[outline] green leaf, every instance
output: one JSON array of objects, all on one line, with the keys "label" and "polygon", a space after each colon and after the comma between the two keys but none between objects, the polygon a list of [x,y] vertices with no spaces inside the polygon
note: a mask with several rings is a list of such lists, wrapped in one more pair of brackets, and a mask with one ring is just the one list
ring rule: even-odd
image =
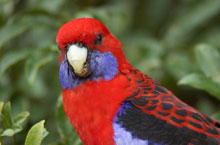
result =
[{"label": "green leaf", "polygon": [[25,73],[26,73],[26,77],[29,83],[32,84],[34,83],[34,81],[36,78],[37,72],[38,74],[39,69],[45,65],[53,59],[53,56],[51,55],[44,55],[40,54],[38,55],[38,54],[36,55],[31,58],[29,58],[26,64]]},{"label": "green leaf", "polygon": [[1,117],[2,110],[4,103],[0,101],[0,115]]},{"label": "green leaf", "polygon": [[22,127],[21,126],[17,124],[13,124],[12,129],[14,130],[15,134],[21,131],[22,129]]},{"label": "green leaf", "polygon": [[12,127],[13,122],[12,122],[11,107],[10,102],[8,102],[3,106],[2,113],[2,119],[3,117],[2,123],[5,128],[9,128]]},{"label": "green leaf", "polygon": [[57,125],[57,129],[61,138],[61,139],[65,141],[65,145],[80,145],[82,144],[79,138],[78,137],[78,136],[74,129],[69,120],[67,120],[66,115],[66,113],[64,111],[62,101],[62,95],[60,95],[57,102],[57,108],[56,117]]},{"label": "green leaf", "polygon": [[1,136],[12,136],[21,131],[22,129],[22,127],[20,125],[26,118],[29,114],[28,112],[23,112],[18,114],[13,122],[11,112],[11,106],[9,101],[8,103],[7,103],[3,106],[2,113],[1,118],[2,116],[2,125],[6,128],[0,135]]},{"label": "green leaf", "polygon": [[200,27],[206,23],[204,22],[206,22],[220,11],[220,1],[218,0],[213,0],[209,1],[205,0],[207,1],[201,1],[192,7],[191,5],[191,9],[183,6],[183,10],[181,11],[182,10],[176,11],[180,14],[173,18],[176,18],[168,31],[165,37],[165,41],[168,45],[168,47],[176,48],[184,44],[186,40],[190,40],[191,37],[193,37],[193,32],[194,32]]},{"label": "green leaf", "polygon": [[45,121],[43,120],[39,122],[32,126],[32,127],[29,131],[25,140],[25,145],[41,145],[41,144],[43,137],[44,127],[44,123]]},{"label": "green leaf", "polygon": [[181,79],[178,83],[178,84],[183,85],[187,85],[200,89],[204,90],[210,94],[214,96],[218,99],[220,100],[220,85],[217,83],[209,79],[205,76],[201,74],[192,74],[188,75]]},{"label": "green leaf", "polygon": [[0,47],[1,49],[2,45],[5,45],[3,44],[12,38],[20,34],[29,28],[30,27],[22,23],[18,24],[16,23],[14,24],[9,24],[4,26],[0,31]]},{"label": "green leaf", "polygon": [[183,52],[178,52],[180,53],[172,53],[167,56],[166,60],[165,64],[166,62],[166,68],[172,76],[174,76],[177,80],[185,76],[191,72],[193,72],[195,67],[194,65],[187,54]]},{"label": "green leaf", "polygon": [[4,25],[0,31],[0,48],[8,41],[16,36],[17,36],[23,33],[33,27],[43,26],[42,25],[42,24],[45,25],[42,20],[38,19],[37,18],[33,16],[23,15],[17,15],[16,17],[12,17],[5,26]]},{"label": "green leaf", "polygon": [[24,50],[21,50],[17,51],[13,51],[9,52],[3,56],[3,57],[0,61],[0,79],[1,77],[4,73],[5,73],[7,69],[11,67],[13,65],[19,62],[27,57],[30,53],[30,51]]},{"label": "green leaf", "polygon": [[19,125],[13,125],[13,127],[12,128],[8,128],[2,132],[2,134],[0,136],[12,136],[21,131],[22,129],[23,128]]},{"label": "green leaf", "polygon": [[25,111],[23,112],[22,112],[16,115],[16,117],[14,119],[14,124],[19,124],[23,123],[30,114],[31,113]]},{"label": "green leaf", "polygon": [[0,136],[13,136],[15,133],[13,129],[9,128],[5,130],[4,130]]},{"label": "green leaf", "polygon": [[211,78],[216,81],[220,83],[220,57],[219,52],[215,49],[207,45],[203,45],[198,45],[195,50],[196,59],[201,69],[206,76]]}]

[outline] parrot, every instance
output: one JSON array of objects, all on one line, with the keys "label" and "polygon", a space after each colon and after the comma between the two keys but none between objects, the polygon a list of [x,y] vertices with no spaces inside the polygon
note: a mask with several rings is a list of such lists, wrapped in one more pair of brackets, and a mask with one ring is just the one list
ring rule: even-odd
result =
[{"label": "parrot", "polygon": [[141,72],[130,64],[123,53],[122,44],[107,28],[102,22],[93,18],[77,18],[67,22],[61,26],[57,33],[56,42],[60,51],[59,58],[59,78],[62,89],[63,106],[67,117],[70,121],[84,145],[220,145],[220,123],[183,102],[179,99],[170,91],[155,80]]}]

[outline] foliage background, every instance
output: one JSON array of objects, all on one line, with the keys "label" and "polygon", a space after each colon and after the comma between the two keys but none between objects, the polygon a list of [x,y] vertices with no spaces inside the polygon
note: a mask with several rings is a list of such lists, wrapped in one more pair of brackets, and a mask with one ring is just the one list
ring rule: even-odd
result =
[{"label": "foliage background", "polygon": [[[81,144],[66,118],[62,108],[61,91],[58,76],[58,56],[59,52],[55,40],[57,31],[61,25],[70,20],[79,17],[93,17],[98,19],[103,22],[118,39],[123,43],[123,47],[128,60],[135,66],[142,71],[155,79],[172,91],[182,100],[193,106],[202,112],[219,120],[220,102],[220,58],[219,54],[220,44],[220,0],[214,0],[119,0],[31,0],[0,0],[0,101],[6,102],[10,100],[12,108],[12,117],[15,117],[19,112],[26,111],[30,112],[28,119],[22,124],[23,130],[16,134],[16,145],[24,144],[27,133],[31,126],[41,120],[45,120],[45,127],[49,133],[42,144],[53,145],[74,145]],[[2,136],[3,142],[7,145],[13,144],[13,138],[9,136]],[[8,128],[0,124],[0,127],[4,130]]]}]

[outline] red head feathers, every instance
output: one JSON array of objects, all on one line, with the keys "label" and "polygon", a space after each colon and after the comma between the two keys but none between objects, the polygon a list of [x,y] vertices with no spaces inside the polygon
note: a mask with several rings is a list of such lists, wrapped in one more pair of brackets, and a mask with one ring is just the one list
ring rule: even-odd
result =
[{"label": "red head feathers", "polygon": [[[117,40],[108,30],[101,22],[95,19],[91,18],[79,18],[70,21],[64,24],[59,30],[57,34],[56,41],[60,49],[64,52],[66,52],[66,47],[68,44],[72,44],[77,42],[81,42],[87,45],[90,49],[94,50],[98,50],[101,52],[105,52],[109,51],[116,57],[118,61],[124,63],[125,59],[124,54],[122,50],[120,41]],[[97,38],[98,34],[101,34],[102,43],[99,45],[95,45],[95,42]]]}]

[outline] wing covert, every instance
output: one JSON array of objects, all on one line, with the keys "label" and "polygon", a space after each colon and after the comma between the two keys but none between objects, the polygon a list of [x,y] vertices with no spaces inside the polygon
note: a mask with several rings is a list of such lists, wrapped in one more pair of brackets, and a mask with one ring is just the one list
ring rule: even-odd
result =
[{"label": "wing covert", "polygon": [[[158,122],[158,120],[165,122],[165,127],[170,125],[179,128],[174,132],[182,132],[189,133],[189,136],[194,133],[200,134],[195,136],[201,135],[203,137],[197,138],[192,138],[192,142],[196,142],[202,138],[206,138],[206,141],[204,141],[207,145],[209,141],[210,142],[216,144],[220,144],[220,129],[219,131],[220,124],[216,121],[203,114],[198,112],[197,110],[189,106],[185,103],[180,100],[168,90],[152,79],[147,76],[143,75],[142,73],[137,70],[132,70],[130,73],[131,82],[134,84],[130,86],[134,88],[132,94],[126,98],[126,102],[130,102],[134,106],[142,111],[145,116],[150,116],[155,118],[154,121]],[[148,121],[150,120],[145,120]]]}]

